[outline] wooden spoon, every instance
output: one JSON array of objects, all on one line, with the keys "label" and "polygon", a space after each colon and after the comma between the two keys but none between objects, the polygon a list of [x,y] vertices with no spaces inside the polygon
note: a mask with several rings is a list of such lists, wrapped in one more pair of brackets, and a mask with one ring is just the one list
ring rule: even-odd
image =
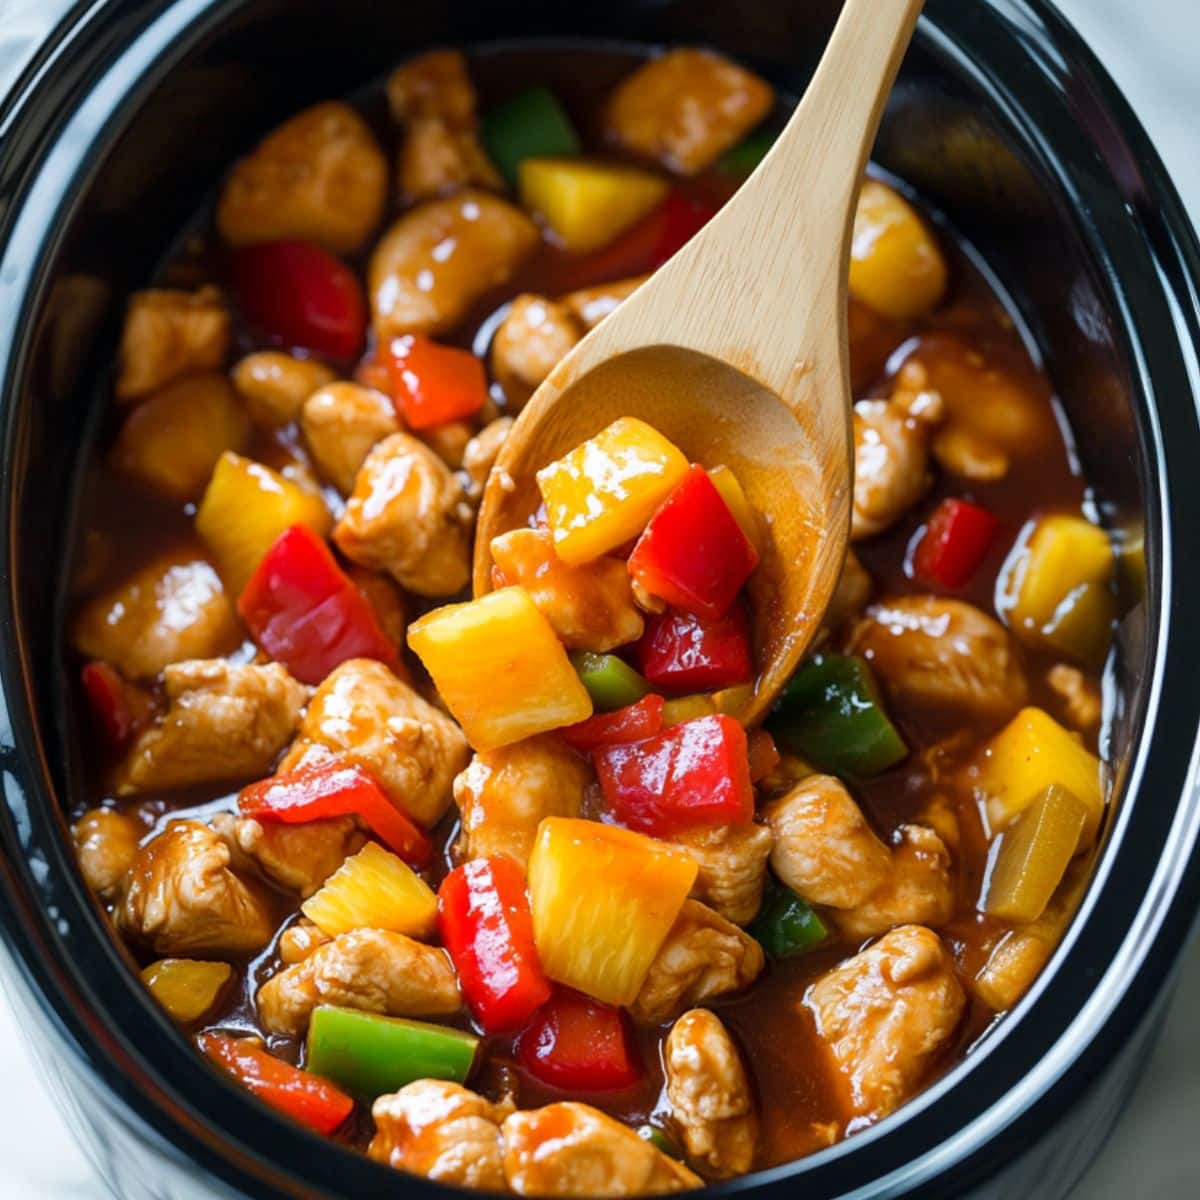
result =
[{"label": "wooden spoon", "polygon": [[760,676],[739,717],[747,722],[763,715],[793,671],[816,629],[840,575],[848,537],[851,500],[852,439],[846,320],[849,249],[859,185],[886,99],[921,8],[921,0],[847,0],[829,43],[799,106],[761,165],[714,219],[562,360],[520,414],[487,481],[477,528],[473,584],[477,596],[491,590],[491,539],[525,523],[540,503],[534,473],[623,415],[640,417],[674,441],[693,462],[731,467],[767,527],[760,564],[749,582]]}]

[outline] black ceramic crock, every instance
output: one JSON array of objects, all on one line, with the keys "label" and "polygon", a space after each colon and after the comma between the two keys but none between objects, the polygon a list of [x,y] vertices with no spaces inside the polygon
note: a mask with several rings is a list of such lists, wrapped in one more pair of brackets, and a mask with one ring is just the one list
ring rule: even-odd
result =
[{"label": "black ceramic crock", "polygon": [[[70,542],[74,490],[113,349],[122,295],[147,279],[176,231],[229,162],[277,119],[309,102],[356,88],[422,45],[550,37],[706,42],[744,58],[799,91],[831,25],[836,5],[813,0],[611,0],[602,6],[534,0],[375,0],[95,0],[75,5],[0,110],[0,913],[22,1023],[76,1131],[117,1193],[129,1200],[182,1200],[199,1196],[356,1197],[450,1194],[306,1135],[212,1072],[146,996],[77,876],[65,836],[76,768],[59,645],[61,568]],[[1059,388],[1100,515],[1128,545],[1144,538],[1147,572],[1129,572],[1128,605],[1107,679],[1114,715],[1107,736],[1119,794],[1092,887],[1068,936],[1030,995],[944,1079],[881,1125],[806,1160],[725,1185],[720,1191],[823,1197],[1063,1197],[1105,1136],[1145,1061],[1200,897],[1195,776],[1200,628],[1190,600],[1199,580],[1187,533],[1200,517],[1200,374],[1196,359],[1200,258],[1179,201],[1143,131],[1087,49],[1043,0],[930,0],[886,117],[876,156],[944,208],[984,255],[1023,313]]]}]

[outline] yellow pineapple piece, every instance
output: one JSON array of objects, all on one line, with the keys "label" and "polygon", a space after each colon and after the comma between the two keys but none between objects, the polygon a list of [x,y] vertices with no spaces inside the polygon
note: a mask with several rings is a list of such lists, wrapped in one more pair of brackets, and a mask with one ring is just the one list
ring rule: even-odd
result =
[{"label": "yellow pineapple piece", "polygon": [[316,893],[301,905],[301,912],[329,937],[363,928],[393,931],[417,938],[430,937],[436,924],[437,898],[429,886],[398,857],[373,842],[368,842],[359,852],[347,859]]},{"label": "yellow pineapple piece", "polygon": [[169,958],[152,963],[141,972],[142,979],[155,998],[174,1020],[186,1024],[199,1021],[213,1009],[235,973],[229,963]]}]

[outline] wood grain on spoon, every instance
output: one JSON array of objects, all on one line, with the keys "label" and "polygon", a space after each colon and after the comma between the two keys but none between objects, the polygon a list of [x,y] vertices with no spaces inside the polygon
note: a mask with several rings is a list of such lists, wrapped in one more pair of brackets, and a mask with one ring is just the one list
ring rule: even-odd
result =
[{"label": "wood grain on spoon", "polygon": [[473,579],[477,596],[491,590],[491,539],[526,522],[539,503],[535,472],[622,416],[639,416],[671,439],[696,463],[730,466],[767,527],[762,559],[749,584],[760,675],[742,720],[761,717],[790,675],[816,630],[840,573],[849,531],[852,454],[846,320],[848,258],[857,194],[882,110],[921,7],[921,0],[847,0],[824,56],[799,106],[759,168],[709,224],[562,360],[520,414],[489,477],[478,522]]}]

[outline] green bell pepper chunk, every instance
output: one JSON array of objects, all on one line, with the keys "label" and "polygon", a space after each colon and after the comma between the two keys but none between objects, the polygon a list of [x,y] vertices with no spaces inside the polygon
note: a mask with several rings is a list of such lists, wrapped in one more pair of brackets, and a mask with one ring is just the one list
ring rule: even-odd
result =
[{"label": "green bell pepper chunk", "polygon": [[616,655],[577,651],[570,654],[570,660],[591,698],[596,709],[603,712],[613,711],[637,702],[650,692],[650,686],[640,674]]},{"label": "green bell pepper chunk", "polygon": [[769,880],[759,914],[747,929],[747,933],[759,942],[767,956],[773,959],[789,958],[806,953],[825,941],[829,935],[827,927],[814,910],[802,899],[789,889]]},{"label": "green bell pepper chunk", "polygon": [[545,86],[537,85],[522,92],[487,114],[482,120],[482,137],[489,156],[512,186],[517,186],[519,164],[524,158],[576,156],[581,152],[581,142],[564,109],[554,94]]},{"label": "green bell pepper chunk", "polygon": [[766,724],[779,746],[808,760],[820,769],[842,775],[869,777],[877,774],[903,759],[909,750],[887,716],[868,664],[858,657],[830,654],[815,656],[803,665],[786,685]]},{"label": "green bell pepper chunk", "polygon": [[660,1127],[647,1123],[640,1126],[637,1130],[639,1137],[648,1142],[665,1155],[678,1160],[682,1160],[682,1155],[679,1149],[665,1132]]},{"label": "green bell pepper chunk", "polygon": [[319,1005],[312,1015],[307,1042],[307,1069],[370,1101],[417,1080],[431,1078],[465,1083],[475,1060],[480,1039],[461,1031],[412,1020],[393,1018],[346,1008]]},{"label": "green bell pepper chunk", "polygon": [[778,135],[778,130],[763,129],[751,135],[720,158],[717,163],[717,169],[723,173],[747,178],[760,163],[774,143]]}]

